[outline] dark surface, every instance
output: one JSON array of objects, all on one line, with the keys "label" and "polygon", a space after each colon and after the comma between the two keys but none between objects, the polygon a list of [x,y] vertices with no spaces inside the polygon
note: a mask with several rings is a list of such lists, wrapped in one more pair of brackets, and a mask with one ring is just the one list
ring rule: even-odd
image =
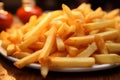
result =
[{"label": "dark surface", "polygon": [[[89,3],[92,5],[92,9],[96,9],[97,7],[101,7],[104,9],[102,10],[107,10],[108,11],[116,8],[120,8],[120,4],[119,6],[120,0],[36,0],[36,4],[44,10],[44,11],[48,10],[52,10],[61,9],[62,2],[63,3],[67,5],[71,8],[75,8],[79,6],[80,4],[84,2]],[[4,2],[5,6],[5,8],[6,10],[11,12],[11,13],[15,14],[17,9],[22,5],[22,1],[21,3],[22,0],[0,0],[0,2]]]},{"label": "dark surface", "polygon": [[50,71],[47,76],[46,79],[43,79],[40,73],[40,71],[36,69],[26,68],[21,69],[21,70],[16,68],[11,61],[7,60],[7,59],[0,55],[0,64],[2,64],[4,68],[6,68],[7,69],[9,74],[14,76],[16,79],[17,80],[119,80],[120,78],[120,67],[118,67],[110,69],[98,71],[88,72],[75,72],[77,73],[73,72],[71,73],[61,72],[54,72]]}]

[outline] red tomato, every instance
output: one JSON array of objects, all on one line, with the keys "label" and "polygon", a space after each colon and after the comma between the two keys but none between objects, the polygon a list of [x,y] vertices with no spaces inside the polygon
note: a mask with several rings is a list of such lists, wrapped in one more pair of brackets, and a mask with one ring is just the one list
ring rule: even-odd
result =
[{"label": "red tomato", "polygon": [[36,6],[31,6],[33,7],[27,6],[29,7],[20,7],[17,11],[17,15],[20,20],[25,24],[26,23],[29,21],[30,16],[35,15],[38,17],[39,16],[42,14],[42,9]]},{"label": "red tomato", "polygon": [[12,26],[13,20],[13,15],[10,13],[6,11],[2,12],[0,12],[0,31],[5,30],[8,28],[10,28],[11,24]]}]

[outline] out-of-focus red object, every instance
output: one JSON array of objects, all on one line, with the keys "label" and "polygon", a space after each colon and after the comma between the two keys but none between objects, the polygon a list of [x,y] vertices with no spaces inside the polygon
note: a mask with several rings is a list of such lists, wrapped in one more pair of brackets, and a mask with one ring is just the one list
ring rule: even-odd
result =
[{"label": "out-of-focus red object", "polygon": [[4,9],[4,3],[2,2],[0,2],[0,32],[3,30],[7,30],[5,29],[10,28],[13,22],[13,15],[9,12],[5,10]]},{"label": "out-of-focus red object", "polygon": [[35,15],[38,17],[39,16],[42,14],[42,9],[38,6],[35,4],[35,0],[22,0],[22,6],[19,8],[18,9],[16,13],[18,17],[24,24],[28,22],[30,17],[30,16]]}]

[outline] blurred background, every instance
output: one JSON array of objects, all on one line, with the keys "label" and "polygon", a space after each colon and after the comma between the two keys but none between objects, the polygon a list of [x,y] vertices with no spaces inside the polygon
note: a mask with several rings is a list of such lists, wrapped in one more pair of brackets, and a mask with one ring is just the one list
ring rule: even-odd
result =
[{"label": "blurred background", "polygon": [[[36,0],[36,4],[44,10],[42,11],[51,10],[61,9],[61,4],[63,3],[68,5],[71,9],[74,8],[75,8],[79,5],[84,2],[92,4],[92,9],[96,9],[97,7],[101,6],[103,10],[107,10],[108,11],[116,8],[120,8],[120,3],[119,5],[120,0]],[[22,5],[22,4],[21,0],[0,0],[2,2],[4,2],[5,6],[4,4],[4,9],[11,12],[11,13],[15,14],[17,9]]]}]

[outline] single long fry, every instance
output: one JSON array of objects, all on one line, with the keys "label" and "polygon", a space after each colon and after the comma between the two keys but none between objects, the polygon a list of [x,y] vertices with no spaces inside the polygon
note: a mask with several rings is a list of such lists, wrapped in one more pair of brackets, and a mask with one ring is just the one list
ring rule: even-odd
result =
[{"label": "single long fry", "polygon": [[52,27],[50,30],[45,43],[43,49],[42,47],[42,52],[39,57],[39,59],[48,57],[55,43],[56,33],[57,31],[55,27]]},{"label": "single long fry", "polygon": [[94,41],[92,44],[88,46],[85,50],[78,54],[77,57],[90,57],[97,49],[96,43]]},{"label": "single long fry", "polygon": [[21,69],[22,68],[25,66],[26,66],[37,61],[38,59],[39,54],[40,56],[41,50],[39,50],[37,51],[32,54],[21,59],[14,63],[14,64],[16,67]]},{"label": "single long fry", "polygon": [[107,42],[109,43],[105,43],[105,45],[110,53],[118,53],[119,55],[120,49],[120,43],[113,43]]},{"label": "single long fry", "polygon": [[42,64],[45,58],[49,56],[50,52],[51,52],[53,47],[55,43],[56,33],[57,31],[55,27],[52,27],[49,31],[49,33],[46,40],[44,47],[42,49],[41,55],[40,53],[38,60],[39,58],[39,62],[41,65],[41,74],[44,76],[42,77],[46,77],[47,73],[48,73],[48,69],[47,65]]},{"label": "single long fry", "polygon": [[68,57],[50,57],[47,59],[49,59],[48,63],[49,61],[48,66],[48,67],[53,68],[75,68],[86,67],[90,67],[94,65],[95,63],[95,62],[94,58],[90,57],[87,58],[83,57],[85,58],[80,57],[82,58],[76,57],[73,58],[72,56],[72,58]]},{"label": "single long fry", "polygon": [[11,55],[14,57],[20,59],[25,57],[31,55],[31,53],[25,52],[15,52],[15,53]]},{"label": "single long fry", "polygon": [[34,42],[38,40],[39,39],[35,36],[34,36],[30,39],[28,39],[22,42],[19,46],[20,49],[25,49],[26,48]]},{"label": "single long fry", "polygon": [[[75,37],[71,37],[65,41],[65,44],[76,46],[84,45],[90,43],[94,41],[94,36],[96,35],[89,35],[87,36]],[[111,31],[100,33],[96,34],[99,35],[102,37],[103,37],[104,40],[110,40],[115,39],[118,35],[118,31],[116,30]]]},{"label": "single long fry", "polygon": [[111,64],[120,63],[120,56],[116,54],[97,54],[99,55],[94,55],[96,62],[100,64]]},{"label": "single long fry", "polygon": [[68,26],[64,27],[65,23],[63,23],[59,28],[57,31],[57,34],[61,37],[62,37],[65,31],[65,28],[68,28]]},{"label": "single long fry", "polygon": [[115,23],[115,21],[113,20],[106,20],[104,21],[92,23],[89,23],[84,25],[87,30],[90,31],[98,29],[102,29],[108,27],[114,27]]}]

